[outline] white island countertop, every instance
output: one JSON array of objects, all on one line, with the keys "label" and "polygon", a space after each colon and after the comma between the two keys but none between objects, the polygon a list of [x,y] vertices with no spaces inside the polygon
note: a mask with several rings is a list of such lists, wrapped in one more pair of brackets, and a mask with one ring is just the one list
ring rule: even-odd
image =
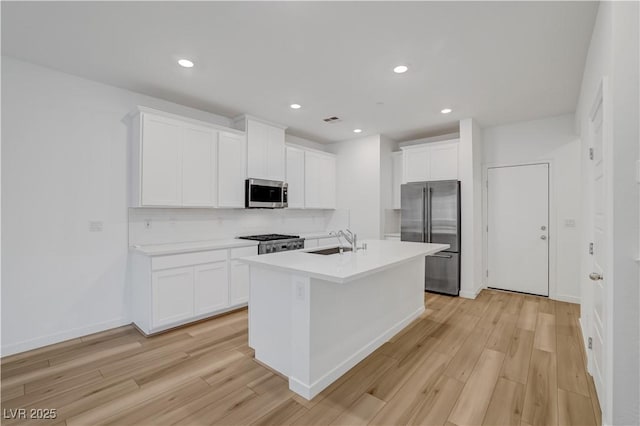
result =
[{"label": "white island countertop", "polygon": [[356,253],[350,252],[328,255],[314,254],[308,252],[336,246],[334,245],[294,251],[288,251],[264,255],[245,257],[238,259],[238,261],[265,268],[278,270],[338,283],[345,283],[377,272],[420,257],[429,255],[448,249],[450,245],[442,244],[420,243],[383,240],[366,240],[358,243],[367,243],[367,250],[360,250]]}]

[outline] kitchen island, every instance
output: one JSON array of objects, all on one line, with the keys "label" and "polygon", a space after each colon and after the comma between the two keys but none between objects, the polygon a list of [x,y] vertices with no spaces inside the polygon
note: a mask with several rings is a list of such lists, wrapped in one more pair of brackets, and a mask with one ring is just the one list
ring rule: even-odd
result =
[{"label": "kitchen island", "polygon": [[250,264],[249,346],[255,349],[255,359],[288,378],[290,389],[307,399],[311,399],[409,324],[424,311],[425,256],[447,249],[448,245],[375,240],[368,240],[366,250],[325,255],[314,253],[324,247],[241,258],[240,261]]}]

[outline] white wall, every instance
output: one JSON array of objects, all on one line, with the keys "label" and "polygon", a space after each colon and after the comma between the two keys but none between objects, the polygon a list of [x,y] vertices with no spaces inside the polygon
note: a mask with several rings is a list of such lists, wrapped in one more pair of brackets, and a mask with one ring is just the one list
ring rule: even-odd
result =
[{"label": "white wall", "polygon": [[[334,229],[343,229],[349,226],[349,212],[345,210],[309,210],[285,209],[281,210],[247,209],[181,209],[131,208],[129,212],[129,245],[165,244],[179,242],[234,238],[240,235],[249,235],[269,233],[296,234],[294,235],[323,232]],[[150,219],[151,227],[146,227],[146,221]]]},{"label": "white wall", "polygon": [[350,229],[357,234],[359,239],[369,238],[376,239],[381,238],[381,198],[380,183],[381,179],[380,156],[380,134],[331,144],[331,149],[337,156],[337,208],[350,210]]},{"label": "white wall", "polygon": [[[2,56],[2,264],[2,355],[18,352],[130,323],[129,301],[125,281],[128,247],[127,170],[127,129],[123,118],[139,104],[226,126],[230,125],[230,119],[55,71]],[[278,212],[233,210],[217,211],[211,210],[148,212],[154,219],[152,230],[140,232],[140,221],[148,216],[143,210],[132,214],[132,235],[136,242],[169,242],[179,240],[225,238],[252,231],[317,231],[335,218],[332,214],[313,212]],[[103,232],[89,232],[88,221],[103,221]]]},{"label": "white wall", "polygon": [[460,296],[468,298],[475,298],[483,286],[482,269],[482,256],[483,250],[481,234],[482,218],[482,155],[483,137],[480,126],[474,119],[465,119],[460,121],[460,134],[458,150],[459,160],[459,177],[461,189],[461,259]]},{"label": "white wall", "polygon": [[392,152],[397,150],[397,142],[381,134],[380,139],[380,231],[380,239],[386,233],[399,232],[399,226],[400,212],[393,209],[393,161]]},{"label": "white wall", "polygon": [[[574,130],[574,114],[487,128],[484,129],[483,164],[488,165],[511,165],[542,161],[550,161],[550,202],[551,214],[549,226],[550,238],[550,298],[576,303],[580,302],[580,232],[582,226],[580,186],[581,169],[580,158],[581,154],[580,141]],[[566,224],[567,220],[575,222],[575,227]],[[483,263],[486,269],[486,255]]]},{"label": "white wall", "polygon": [[[612,225],[611,233],[612,261],[608,266],[606,286],[613,293],[609,309],[610,352],[605,363],[611,391],[606,395],[599,395],[603,413],[603,424],[640,424],[640,294],[638,263],[640,223],[638,183],[636,179],[637,162],[640,157],[638,143],[640,136],[638,124],[640,96],[639,81],[639,6],[637,2],[601,2],[599,8],[586,62],[576,114],[576,126],[582,137],[582,156],[587,171],[587,153],[589,148],[588,131],[589,114],[603,77],[607,78],[609,100],[604,106],[610,113],[609,131],[604,136],[610,147],[610,155],[606,161],[611,171],[606,175],[611,181],[611,204],[608,209]],[[585,297],[582,309],[583,335],[588,336],[591,330],[591,298]],[[591,270],[591,258],[585,254],[582,259],[581,280],[586,296],[591,287],[586,277]],[[588,174],[582,178],[584,194],[589,195]],[[590,215],[590,199],[585,196],[585,221]],[[585,229],[583,240],[588,242],[590,233]]]}]

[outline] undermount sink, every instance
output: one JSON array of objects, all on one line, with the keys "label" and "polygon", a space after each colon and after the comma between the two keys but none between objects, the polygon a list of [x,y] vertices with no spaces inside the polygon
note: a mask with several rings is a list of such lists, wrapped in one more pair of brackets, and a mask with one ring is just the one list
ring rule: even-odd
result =
[{"label": "undermount sink", "polygon": [[[340,253],[340,247],[330,247],[332,248],[319,249],[321,250],[308,251],[307,253],[326,255],[329,255],[336,254]],[[353,250],[349,247],[344,247],[342,248],[343,252],[351,251]]]}]

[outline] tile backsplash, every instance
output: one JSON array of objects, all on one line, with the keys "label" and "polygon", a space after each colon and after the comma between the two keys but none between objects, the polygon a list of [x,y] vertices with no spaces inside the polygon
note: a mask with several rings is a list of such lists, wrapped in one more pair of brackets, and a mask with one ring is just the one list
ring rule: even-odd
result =
[{"label": "tile backsplash", "polygon": [[299,210],[289,209],[279,210],[257,209],[195,209],[129,208],[129,245],[137,245],[160,244],[233,238],[242,235],[268,233],[303,234],[345,228],[349,227],[349,210]]}]

